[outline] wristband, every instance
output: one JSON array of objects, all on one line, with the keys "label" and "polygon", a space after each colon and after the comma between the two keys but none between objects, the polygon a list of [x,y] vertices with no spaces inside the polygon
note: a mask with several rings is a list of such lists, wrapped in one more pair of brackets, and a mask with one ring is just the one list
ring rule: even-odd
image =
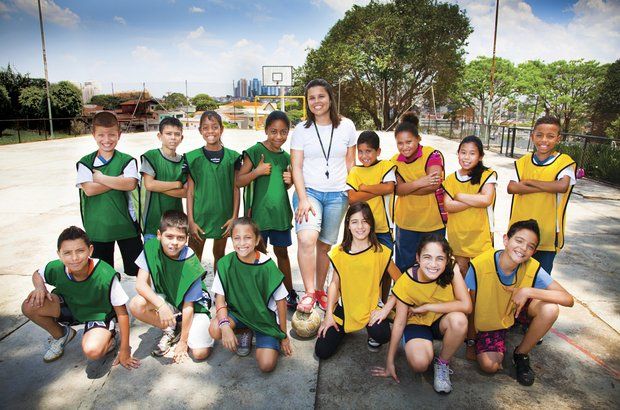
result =
[{"label": "wristband", "polygon": [[159,310],[167,303],[165,302],[164,302],[154,310],[158,313],[159,313]]},{"label": "wristband", "polygon": [[224,324],[228,324],[230,327],[230,321],[227,319],[223,319],[218,322],[218,327],[221,328]]},{"label": "wristband", "polygon": [[224,308],[227,308],[227,305],[225,305],[218,307],[216,310],[216,316],[219,311],[220,310]]}]

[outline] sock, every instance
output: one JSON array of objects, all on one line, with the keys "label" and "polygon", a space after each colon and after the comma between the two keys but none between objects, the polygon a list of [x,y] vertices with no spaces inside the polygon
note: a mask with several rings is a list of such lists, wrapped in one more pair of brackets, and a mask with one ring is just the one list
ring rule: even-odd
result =
[{"label": "sock", "polygon": [[438,355],[437,360],[437,362],[440,364],[445,365],[449,365],[449,360],[447,360],[441,359]]}]

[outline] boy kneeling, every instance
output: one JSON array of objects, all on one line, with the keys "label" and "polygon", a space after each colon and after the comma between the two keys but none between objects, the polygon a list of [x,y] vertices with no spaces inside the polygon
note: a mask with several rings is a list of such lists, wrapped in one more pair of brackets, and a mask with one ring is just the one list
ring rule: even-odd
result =
[{"label": "boy kneeling", "polygon": [[475,311],[470,316],[470,323],[467,344],[467,357],[474,359],[474,352],[482,370],[488,373],[494,373],[501,369],[505,350],[505,339],[507,330],[514,324],[516,317],[531,322],[521,342],[514,350],[513,357],[518,382],[528,386],[534,383],[535,375],[530,365],[528,354],[537,343],[549,330],[557,319],[559,312],[559,305],[570,307],[574,304],[572,296],[541,267],[539,262],[532,258],[539,243],[540,233],[538,224],[534,219],[514,223],[503,238],[505,251],[490,249],[472,260],[465,281],[471,295]]},{"label": "boy kneeling", "polygon": [[[136,264],[139,268],[136,284],[137,295],[130,301],[130,311],[139,320],[163,330],[163,336],[151,355],[164,356],[173,344],[177,343],[174,353],[174,361],[178,363],[188,356],[188,346],[195,360],[204,360],[210,355],[214,342],[209,333],[210,316],[209,309],[211,300],[202,280],[206,273],[193,251],[187,246],[188,236],[188,218],[182,211],[170,210],[164,213],[161,219],[157,237],[147,241],[144,246],[144,250],[136,260]],[[179,327],[177,321],[182,321]]]},{"label": "boy kneeling", "polygon": [[[116,347],[115,330],[115,319],[118,319],[121,336],[121,346],[114,364],[120,364],[129,369],[139,367],[139,360],[132,357],[129,342],[129,318],[125,304],[129,300],[119,281],[119,274],[108,264],[102,260],[92,259],[93,245],[84,231],[72,225],[61,233],[57,242],[57,252],[60,259],[49,262],[45,267],[35,271],[32,278],[35,289],[29,295],[22,305],[22,312],[33,322],[47,331],[53,338],[47,351],[44,356],[44,362],[55,361],[63,355],[65,346],[74,338],[76,332],[71,326],[79,324],[85,324],[81,348],[88,359],[97,360],[111,352]],[[56,287],[51,293],[47,291],[46,284]]]}]

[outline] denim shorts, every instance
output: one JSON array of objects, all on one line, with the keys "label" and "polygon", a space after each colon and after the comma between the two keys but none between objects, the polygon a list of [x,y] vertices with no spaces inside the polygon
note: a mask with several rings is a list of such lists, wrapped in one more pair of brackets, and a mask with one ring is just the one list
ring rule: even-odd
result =
[{"label": "denim shorts", "polygon": [[[257,331],[253,331],[255,336],[256,342],[255,344],[256,348],[266,348],[275,350],[280,352],[280,341],[276,338]],[[228,316],[234,320],[236,329],[246,329],[249,327],[242,322],[231,313],[233,312],[228,312]]]},{"label": "denim shorts", "polygon": [[[337,243],[341,223],[348,207],[348,196],[346,191],[328,192],[322,192],[310,188],[306,188],[306,193],[311,204],[316,214],[316,216],[309,212],[308,217],[308,222],[304,220],[300,223],[295,222],[295,226],[296,232],[308,229],[312,229],[319,232],[319,240],[325,244],[334,245]],[[299,204],[299,199],[296,193],[293,194],[293,206],[296,212]]]}]

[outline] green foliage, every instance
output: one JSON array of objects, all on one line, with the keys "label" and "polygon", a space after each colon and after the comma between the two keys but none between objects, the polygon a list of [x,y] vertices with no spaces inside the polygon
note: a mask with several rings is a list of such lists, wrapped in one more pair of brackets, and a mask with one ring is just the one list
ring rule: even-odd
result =
[{"label": "green foliage", "polygon": [[559,150],[569,155],[581,165],[585,170],[586,176],[597,179],[616,184],[620,183],[620,147],[615,147],[610,143],[604,143],[588,142],[585,153],[583,152],[583,143],[579,144],[561,144]]},{"label": "green foliage", "polygon": [[185,95],[181,93],[176,92],[174,93],[170,93],[163,97],[162,104],[166,109],[170,110],[174,110],[178,108],[183,108],[188,105],[188,101],[185,96]]},{"label": "green foliage", "polygon": [[300,109],[290,109],[292,110],[287,110],[286,113],[290,120],[292,124],[296,124],[300,122],[304,115],[304,112]]},{"label": "green foliage", "polygon": [[89,104],[92,104],[102,106],[106,110],[114,110],[123,102],[121,98],[115,95],[101,94],[103,95],[96,95],[91,98]]},{"label": "green foliage", "polygon": [[618,139],[620,139],[620,116],[610,123],[609,127],[606,128],[605,133],[608,137]]},{"label": "green foliage", "polygon": [[37,119],[44,118],[48,115],[46,101],[46,90],[36,86],[30,86],[23,89],[19,95],[20,113],[22,117]]},{"label": "green foliage", "polygon": [[7,119],[12,107],[11,101],[8,93],[5,87],[0,84],[0,137],[2,136],[2,131],[8,127],[9,123],[5,121],[1,121]]},{"label": "green foliage", "polygon": [[202,93],[198,94],[191,99],[191,103],[195,106],[197,111],[215,110],[219,107],[219,103],[207,94]]},{"label": "green foliage", "polygon": [[19,97],[22,89],[31,86],[37,86],[45,88],[45,80],[41,79],[31,79],[28,74],[23,75],[13,70],[9,63],[6,68],[0,68],[0,86],[4,87],[10,100],[9,111],[2,111],[6,118],[19,118],[20,112]]},{"label": "green foliage", "polygon": [[235,123],[230,123],[225,121],[223,122],[224,128],[234,129],[239,128],[237,124]]},{"label": "green foliage", "polygon": [[61,81],[50,86],[50,94],[53,118],[67,118],[81,115],[82,111],[82,104],[81,91],[74,85],[67,81]]},{"label": "green foliage", "polygon": [[[620,136],[617,131],[619,127],[617,123],[620,116],[620,59],[608,66],[605,76],[597,92],[597,96],[593,104],[592,127],[592,133],[596,135],[601,135],[604,133],[610,137],[619,138]],[[611,133],[606,130],[611,129]],[[612,125],[615,121],[616,125]]]},{"label": "green foliage", "polygon": [[337,91],[339,81],[341,90],[340,105],[342,114],[350,118],[370,119],[376,128],[382,129],[388,126],[417,100],[435,80],[442,94],[450,89],[462,68],[465,42],[471,31],[468,19],[458,6],[427,0],[396,0],[388,3],[371,1],[367,6],[353,6],[330,30],[317,49],[309,52],[304,66],[294,71],[296,75],[295,93],[301,91],[301,86],[313,78],[323,78],[332,83]]}]

